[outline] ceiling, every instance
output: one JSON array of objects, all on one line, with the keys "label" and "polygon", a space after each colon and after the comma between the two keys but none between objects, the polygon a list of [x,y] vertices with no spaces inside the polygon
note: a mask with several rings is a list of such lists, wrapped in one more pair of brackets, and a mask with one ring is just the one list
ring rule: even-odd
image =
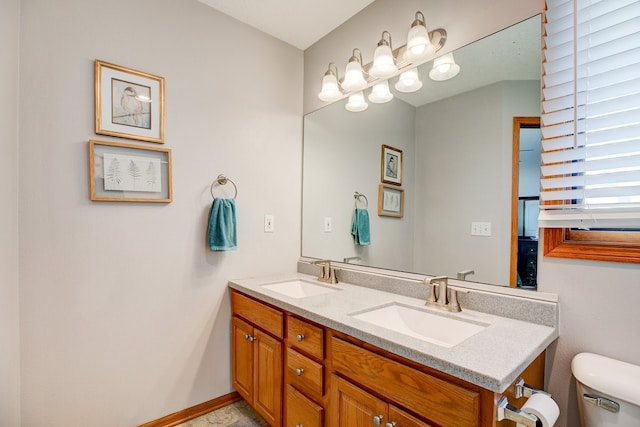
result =
[{"label": "ceiling", "polygon": [[346,21],[375,0],[212,0],[198,0],[219,11],[302,50],[306,49]]}]

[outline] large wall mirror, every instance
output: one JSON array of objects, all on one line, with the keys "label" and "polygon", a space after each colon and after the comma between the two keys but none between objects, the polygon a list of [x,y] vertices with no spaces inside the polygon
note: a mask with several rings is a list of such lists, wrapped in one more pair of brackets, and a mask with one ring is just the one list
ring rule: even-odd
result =
[{"label": "large wall mirror", "polygon": [[[452,52],[461,69],[457,77],[444,81],[432,81],[428,76],[432,62],[421,65],[418,71],[424,87],[417,93],[400,93],[392,89],[398,77],[389,80],[395,99],[383,104],[369,103],[368,109],[357,113],[346,111],[344,99],[305,115],[304,123],[302,256],[430,275],[445,275],[455,278],[459,272],[474,271],[465,278],[470,281],[509,286],[511,245],[513,117],[537,117],[540,113],[541,20],[538,15]],[[384,144],[402,152],[402,185],[387,185],[404,191],[403,217],[378,215],[378,195],[381,182],[381,157]],[[362,194],[357,207],[368,207],[371,245],[356,245],[351,234],[352,215],[356,204],[355,191]],[[481,236],[472,234],[472,225],[482,225],[489,235]]]}]

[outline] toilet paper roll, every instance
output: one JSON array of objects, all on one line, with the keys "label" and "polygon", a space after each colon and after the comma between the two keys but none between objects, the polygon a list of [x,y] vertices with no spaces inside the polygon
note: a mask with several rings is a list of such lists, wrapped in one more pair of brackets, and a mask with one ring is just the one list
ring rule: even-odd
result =
[{"label": "toilet paper roll", "polygon": [[[534,393],[525,403],[521,409],[522,411],[537,417],[539,421],[537,424],[539,426],[541,421],[543,427],[553,427],[559,416],[560,411],[558,405],[550,396],[540,393]],[[517,427],[525,427],[522,423],[517,423]]]}]

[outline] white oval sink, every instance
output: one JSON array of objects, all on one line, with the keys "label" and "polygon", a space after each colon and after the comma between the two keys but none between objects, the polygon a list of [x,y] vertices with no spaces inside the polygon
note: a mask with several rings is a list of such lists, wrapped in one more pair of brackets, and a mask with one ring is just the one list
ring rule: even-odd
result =
[{"label": "white oval sink", "polygon": [[301,298],[334,292],[340,290],[340,289],[336,287],[326,286],[299,279],[295,279],[293,280],[262,285],[262,288],[276,292],[288,297],[295,298]]},{"label": "white oval sink", "polygon": [[382,306],[352,314],[352,317],[389,330],[445,347],[452,347],[483,330],[490,325],[463,319],[455,318],[451,315],[438,313],[396,303],[392,303]]}]

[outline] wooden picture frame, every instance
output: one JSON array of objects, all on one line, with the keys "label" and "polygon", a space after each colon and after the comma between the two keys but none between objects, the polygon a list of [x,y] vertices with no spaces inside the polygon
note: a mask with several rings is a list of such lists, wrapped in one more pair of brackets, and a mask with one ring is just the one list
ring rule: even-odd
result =
[{"label": "wooden picture frame", "polygon": [[380,184],[378,194],[378,215],[391,217],[402,218],[404,214],[404,189],[382,184]]},{"label": "wooden picture frame", "polygon": [[99,134],[159,143],[164,143],[164,78],[95,59],[95,132]]},{"label": "wooden picture frame", "polygon": [[384,183],[401,186],[402,182],[403,156],[403,151],[388,145],[382,145],[381,160],[381,181]]},{"label": "wooden picture frame", "polygon": [[168,203],[172,201],[172,184],[171,149],[90,140],[89,145],[90,187],[90,197],[92,201],[129,202],[145,202]]}]

